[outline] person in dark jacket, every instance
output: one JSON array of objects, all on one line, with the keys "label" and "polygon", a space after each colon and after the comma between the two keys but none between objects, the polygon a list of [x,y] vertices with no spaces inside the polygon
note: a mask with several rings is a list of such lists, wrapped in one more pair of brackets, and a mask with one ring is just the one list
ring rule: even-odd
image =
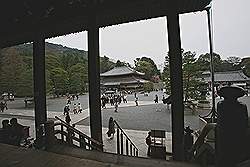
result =
[{"label": "person in dark jacket", "polygon": [[151,132],[148,132],[148,136],[146,138],[146,143],[148,146],[147,155],[150,156],[151,154],[151,142],[152,144],[151,137]]},{"label": "person in dark jacket", "polygon": [[65,122],[68,123],[70,126],[71,119],[69,113],[68,112],[66,113]]},{"label": "person in dark jacket", "polygon": [[24,126],[18,123],[17,118],[12,118],[10,121],[10,137],[13,145],[19,146],[21,141],[24,136]]},{"label": "person in dark jacket", "polygon": [[109,120],[108,132],[107,133],[108,137],[111,137],[111,140],[114,136],[115,130],[115,127],[113,126],[115,126],[113,118],[114,117],[110,117]]},{"label": "person in dark jacket", "polygon": [[11,134],[9,120],[5,119],[7,120],[3,120],[2,123],[2,128],[0,130],[0,143],[11,144],[10,141],[10,132]]}]

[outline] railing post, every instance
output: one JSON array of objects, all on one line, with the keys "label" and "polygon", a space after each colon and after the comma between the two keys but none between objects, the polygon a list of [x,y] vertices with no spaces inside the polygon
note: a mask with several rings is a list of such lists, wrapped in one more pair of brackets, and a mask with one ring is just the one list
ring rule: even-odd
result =
[{"label": "railing post", "polygon": [[91,142],[92,141],[88,140],[88,144],[89,146],[88,145],[89,149],[90,150],[94,149],[91,147]]},{"label": "railing post", "polygon": [[46,121],[45,124],[45,141],[46,149],[47,149],[52,146],[54,145],[55,141],[54,126],[54,121],[50,120],[48,121]]},{"label": "railing post", "polygon": [[132,144],[130,142],[130,156],[132,156],[132,152],[133,152],[132,148]]},{"label": "railing post", "polygon": [[123,155],[123,133],[121,133],[121,155]]},{"label": "railing post", "polygon": [[126,139],[126,155],[129,155],[129,151],[128,148],[129,150],[128,145],[128,139]]},{"label": "railing post", "polygon": [[80,142],[80,146],[81,148],[85,148],[86,150],[86,142],[83,136],[81,135],[79,135]]},{"label": "railing post", "polygon": [[63,128],[63,127],[62,123],[61,125],[61,138],[62,144],[64,141]]},{"label": "railing post", "polygon": [[120,144],[119,141],[120,143],[119,139],[120,137],[119,132],[119,128],[117,128],[117,154],[120,154]]},{"label": "railing post", "polygon": [[135,146],[133,149],[133,155],[135,156],[136,155],[135,150]]},{"label": "railing post", "polygon": [[67,134],[66,139],[69,145],[72,145],[73,144],[72,137],[72,131],[68,126],[67,129]]}]

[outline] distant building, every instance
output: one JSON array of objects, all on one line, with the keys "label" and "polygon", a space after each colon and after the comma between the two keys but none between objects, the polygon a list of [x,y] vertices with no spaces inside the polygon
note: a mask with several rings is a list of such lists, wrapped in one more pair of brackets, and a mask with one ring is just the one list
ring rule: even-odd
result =
[{"label": "distant building", "polygon": [[115,67],[109,71],[106,72],[101,74],[101,84],[102,88],[106,88],[111,89],[113,88],[122,90],[126,90],[139,89],[143,87],[143,84],[149,82],[143,78],[145,74],[137,71],[131,68],[126,66],[121,66],[123,67]]},{"label": "distant building", "polygon": [[[237,71],[232,71],[220,72],[216,72],[214,73],[214,77],[215,85],[218,85],[223,84],[223,85],[231,83],[229,84],[232,84],[246,86],[249,84],[250,80],[250,78],[245,75],[241,70]],[[210,72],[208,71],[202,73],[202,79],[204,82],[209,83],[211,82],[211,79]]]}]

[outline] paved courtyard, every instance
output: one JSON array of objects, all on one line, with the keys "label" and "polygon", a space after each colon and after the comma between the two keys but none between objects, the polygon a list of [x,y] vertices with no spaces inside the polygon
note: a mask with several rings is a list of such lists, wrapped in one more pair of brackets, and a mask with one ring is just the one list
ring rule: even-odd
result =
[{"label": "paved courtyard", "polygon": [[[145,139],[149,130],[153,129],[157,129],[166,130],[166,134],[167,138],[166,141],[167,151],[171,151],[171,112],[161,101],[163,93],[161,92],[153,92],[146,96],[141,95],[143,94],[138,94],[139,98],[139,106],[135,106],[134,95],[129,95],[127,99],[129,103],[121,103],[118,108],[118,112],[116,114],[114,111],[114,106],[111,106],[108,104],[106,109],[102,109],[103,140],[104,144],[104,150],[108,152],[116,152],[116,139],[110,140],[106,135],[108,124],[108,119],[112,116],[120,125],[132,140],[139,147],[139,156],[146,156],[147,147],[145,143]],[[24,108],[24,99],[17,99],[13,102],[8,103],[9,109],[3,113],[0,113],[0,121],[14,117],[18,118],[18,121],[22,124],[30,127],[30,135],[35,138],[34,119],[34,110],[31,105],[29,108]],[[79,97],[81,99],[73,101],[73,105],[75,103],[81,102],[84,110],[81,114],[70,114],[72,121],[72,123],[76,123],[76,128],[77,128],[88,135],[90,135],[89,119],[88,98],[88,94]],[[54,119],[55,116],[57,116],[64,120],[63,108],[66,103],[66,97],[51,99],[47,99],[47,113],[49,119]],[[189,126],[193,129],[199,129],[200,126],[198,116],[200,114],[205,115],[211,110],[199,110],[194,114],[186,108],[185,113],[185,126]],[[250,98],[247,96],[239,99],[247,105],[250,111]],[[155,104],[153,101],[155,94],[158,94],[160,100],[160,104]],[[217,103],[220,99],[221,98],[216,98]]]},{"label": "paved courtyard", "polygon": [[[122,107],[118,107],[118,112],[114,112],[114,107],[105,109],[102,110],[102,123],[103,127],[108,127],[108,121],[110,117],[112,117],[119,123],[122,128],[135,130],[139,130],[148,131],[152,129],[164,130],[170,132],[171,130],[171,113],[169,109],[167,109],[167,106],[161,103],[157,104],[152,104],[137,106]],[[199,119],[197,115],[192,115],[191,111],[186,111],[185,118],[185,125],[190,127],[194,129],[198,129],[199,127]],[[84,119],[77,123],[78,125],[82,125],[89,126],[90,121],[89,116],[88,118]]]}]

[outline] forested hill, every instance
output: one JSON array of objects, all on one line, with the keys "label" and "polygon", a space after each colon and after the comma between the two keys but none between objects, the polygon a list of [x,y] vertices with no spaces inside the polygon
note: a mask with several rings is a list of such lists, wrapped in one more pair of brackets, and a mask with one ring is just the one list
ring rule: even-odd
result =
[{"label": "forested hill", "polygon": [[[87,51],[69,48],[64,46],[50,43],[46,43],[46,85],[47,93],[64,94],[68,92],[71,93],[77,93],[82,92],[86,90],[86,84],[88,79],[87,72]],[[33,65],[33,53],[32,55],[33,45],[31,44],[25,44],[2,49],[0,52],[0,94],[4,92],[10,92],[15,94],[18,96],[33,96],[33,69],[32,71]],[[101,72],[107,71],[114,66],[114,63],[110,61],[108,57],[104,56],[105,57],[101,57]]]},{"label": "forested hill", "polygon": [[[45,45],[45,47],[46,55],[50,54],[55,55],[61,55],[65,54],[76,55],[80,56],[85,59],[87,59],[87,51],[75,49],[71,48],[56,44],[46,42]],[[33,47],[33,45],[29,43],[29,44],[18,45],[13,47],[13,48],[17,49],[18,52],[25,54],[32,55]]]}]

